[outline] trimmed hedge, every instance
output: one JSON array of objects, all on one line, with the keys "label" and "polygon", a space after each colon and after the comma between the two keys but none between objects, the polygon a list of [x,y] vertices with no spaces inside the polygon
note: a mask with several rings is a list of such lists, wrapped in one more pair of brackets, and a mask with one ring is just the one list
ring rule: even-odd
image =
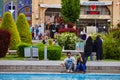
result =
[{"label": "trimmed hedge", "polygon": [[[50,60],[60,60],[61,56],[61,54],[62,48],[59,46],[52,45],[48,45],[47,48],[47,58]],[[44,58],[44,46],[46,46],[42,43],[40,43],[36,45],[38,47],[39,53],[39,60],[43,60]]]},{"label": "trimmed hedge", "polygon": [[25,43],[20,43],[17,48],[17,55],[20,57],[24,57],[24,49],[25,47],[29,47],[33,45]]},{"label": "trimmed hedge", "polygon": [[39,56],[39,60],[43,60],[44,58],[44,44],[42,43],[40,43],[36,45],[38,47],[38,51],[39,53],[38,52]]},{"label": "trimmed hedge", "polygon": [[10,12],[6,12],[3,17],[1,27],[0,28],[4,29],[11,33],[10,47],[10,49],[17,49],[17,45],[21,42],[19,34],[15,23],[11,13]]},{"label": "trimmed hedge", "polygon": [[26,16],[22,13],[20,14],[19,15],[17,19],[17,22],[16,23],[19,34],[22,42],[30,44],[32,44],[32,37],[29,27],[28,21],[26,20]]},{"label": "trimmed hedge", "polygon": [[6,30],[4,30],[0,29],[0,58],[5,57],[8,50],[8,46],[9,48],[11,34]]},{"label": "trimmed hedge", "polygon": [[60,60],[61,56],[61,54],[62,48],[59,46],[52,45],[47,47],[47,51],[48,59],[51,60]]}]

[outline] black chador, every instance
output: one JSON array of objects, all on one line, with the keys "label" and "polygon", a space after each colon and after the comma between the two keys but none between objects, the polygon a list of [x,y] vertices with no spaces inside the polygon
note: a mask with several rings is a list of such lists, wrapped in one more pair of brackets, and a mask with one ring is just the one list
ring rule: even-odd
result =
[{"label": "black chador", "polygon": [[103,52],[102,41],[99,35],[96,37],[96,41],[95,39],[94,44],[96,48],[97,61],[98,60],[102,60],[103,58]]},{"label": "black chador", "polygon": [[86,41],[85,48],[84,46],[84,51],[85,57],[89,57],[92,52],[93,44],[91,36],[89,36]]}]

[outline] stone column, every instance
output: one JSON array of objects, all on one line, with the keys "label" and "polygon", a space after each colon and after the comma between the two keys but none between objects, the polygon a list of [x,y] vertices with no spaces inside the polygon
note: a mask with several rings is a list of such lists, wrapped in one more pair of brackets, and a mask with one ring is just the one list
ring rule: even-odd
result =
[{"label": "stone column", "polygon": [[39,20],[40,22],[40,14],[39,10],[40,6],[39,7],[40,0],[32,0],[32,24],[40,24]]},{"label": "stone column", "polygon": [[114,0],[113,3],[113,22],[112,20],[113,24],[113,27],[116,28],[118,23],[120,22],[120,0]]}]

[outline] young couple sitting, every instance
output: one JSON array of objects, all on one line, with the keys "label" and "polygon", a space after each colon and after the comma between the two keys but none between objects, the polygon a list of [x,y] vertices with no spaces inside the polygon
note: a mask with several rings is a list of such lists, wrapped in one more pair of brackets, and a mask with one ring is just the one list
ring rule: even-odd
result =
[{"label": "young couple sitting", "polygon": [[[73,57],[71,57],[71,53],[69,51],[67,54],[67,58],[65,58],[63,63],[61,64],[66,67],[67,72],[71,72],[75,71],[73,72],[83,71],[84,74],[86,71],[86,67],[85,62],[86,64],[84,57],[82,53],[79,53],[79,58],[78,58],[76,63],[76,59]],[[76,68],[75,66],[76,64]],[[75,68],[74,69],[74,67],[75,67]]]}]

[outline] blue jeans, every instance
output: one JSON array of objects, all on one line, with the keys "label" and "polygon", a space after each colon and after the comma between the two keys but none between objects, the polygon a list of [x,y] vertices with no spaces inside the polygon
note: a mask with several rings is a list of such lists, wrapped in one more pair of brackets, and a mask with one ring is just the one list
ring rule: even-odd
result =
[{"label": "blue jeans", "polygon": [[69,70],[74,70],[74,63],[65,63],[66,69]]},{"label": "blue jeans", "polygon": [[86,72],[86,68],[85,64],[81,63],[77,65],[75,71],[75,72],[79,72],[77,71],[81,70],[83,71]]},{"label": "blue jeans", "polygon": [[92,57],[92,52],[90,55],[90,60],[92,61],[93,60]]}]

